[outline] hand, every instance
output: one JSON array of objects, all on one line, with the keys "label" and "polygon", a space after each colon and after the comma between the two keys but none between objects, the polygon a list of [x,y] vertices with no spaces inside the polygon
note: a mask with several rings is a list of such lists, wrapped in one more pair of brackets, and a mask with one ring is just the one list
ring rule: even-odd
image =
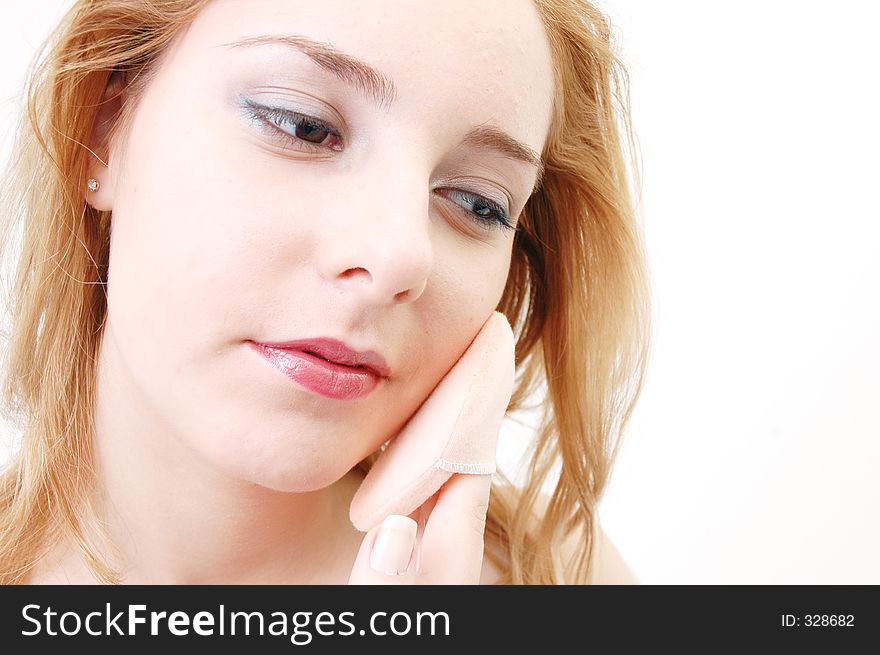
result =
[{"label": "hand", "polygon": [[[351,502],[350,516],[355,527],[367,531],[350,575],[349,584],[479,584],[483,561],[485,524],[490,492],[498,435],[512,393],[515,370],[515,339],[508,319],[496,310],[485,322],[469,346],[372,466]],[[460,469],[476,472],[460,474]]]},{"label": "hand", "polygon": [[[425,584],[479,584],[484,550],[484,534],[491,484],[491,475],[453,474],[442,487],[408,518],[396,516],[399,523],[406,524],[410,519],[416,523],[417,531],[415,539],[403,529],[387,528],[375,544],[383,525],[376,526],[366,533],[352,570],[349,584],[373,584],[396,585]],[[397,575],[374,569],[370,561],[382,568],[391,567],[405,572]],[[409,543],[413,543],[411,557],[406,554]]]}]

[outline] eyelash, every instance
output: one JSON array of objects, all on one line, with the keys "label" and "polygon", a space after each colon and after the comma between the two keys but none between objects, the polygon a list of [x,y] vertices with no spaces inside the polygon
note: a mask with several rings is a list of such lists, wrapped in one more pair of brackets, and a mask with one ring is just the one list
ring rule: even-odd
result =
[{"label": "eyelash", "polygon": [[[268,107],[243,98],[242,105],[250,118],[259,122],[271,129],[274,135],[292,145],[297,149],[315,153],[328,149],[337,151],[342,148],[317,144],[300,139],[281,127],[289,124],[294,130],[305,128],[316,129],[341,140],[341,134],[334,128],[313,117],[293,111],[276,107]],[[444,189],[476,206],[480,206],[482,210],[488,210],[494,214],[494,218],[486,219],[483,214],[478,214],[473,210],[468,211],[461,207],[475,223],[491,232],[496,229],[517,231],[519,227],[511,223],[508,213],[498,203],[472,192],[458,189]]]},{"label": "eyelash", "polygon": [[472,210],[467,213],[473,217],[475,222],[490,229],[504,229],[517,231],[518,227],[512,224],[506,211],[499,204],[484,197],[464,190],[452,189],[447,189],[452,195],[456,195],[475,206],[480,205],[494,213],[494,218],[488,219],[483,218],[483,214],[478,214]]},{"label": "eyelash", "polygon": [[281,139],[293,144],[298,149],[316,153],[324,149],[339,149],[334,147],[324,146],[306,141],[297,137],[281,127],[287,124],[295,129],[310,128],[325,131],[331,136],[341,139],[341,134],[330,126],[313,117],[289,110],[261,105],[247,99],[242,99],[243,106],[250,118],[259,122],[270,128]]}]

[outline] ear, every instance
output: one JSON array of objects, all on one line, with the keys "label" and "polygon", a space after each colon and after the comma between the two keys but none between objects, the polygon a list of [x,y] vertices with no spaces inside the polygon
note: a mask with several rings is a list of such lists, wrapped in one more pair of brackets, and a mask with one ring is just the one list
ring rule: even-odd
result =
[{"label": "ear", "polygon": [[110,133],[113,126],[119,118],[123,103],[124,82],[120,73],[115,72],[110,75],[105,88],[99,110],[96,116],[89,143],[89,157],[88,178],[97,180],[98,188],[94,191],[84,190],[88,204],[99,211],[111,211],[113,207],[115,179],[112,172]]}]

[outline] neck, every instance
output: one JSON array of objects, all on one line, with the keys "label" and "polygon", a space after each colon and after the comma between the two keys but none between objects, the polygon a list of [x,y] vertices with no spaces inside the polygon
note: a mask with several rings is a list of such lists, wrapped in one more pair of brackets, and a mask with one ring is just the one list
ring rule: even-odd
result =
[{"label": "neck", "polygon": [[158,443],[119,438],[116,431],[112,439],[99,437],[96,455],[103,490],[99,503],[112,538],[121,555],[127,584],[312,584],[316,583],[345,584],[362,536],[349,524],[348,505],[361,477],[353,471],[329,487],[309,493],[284,493],[224,476],[200,463],[183,449],[155,451]]}]

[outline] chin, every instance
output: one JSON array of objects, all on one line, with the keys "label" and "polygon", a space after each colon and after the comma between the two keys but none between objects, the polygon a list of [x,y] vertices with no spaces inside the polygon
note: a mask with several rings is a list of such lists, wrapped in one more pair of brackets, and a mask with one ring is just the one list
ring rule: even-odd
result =
[{"label": "chin", "polygon": [[328,457],[326,461],[317,461],[313,458],[302,459],[290,458],[282,466],[278,466],[278,462],[260,462],[243,470],[239,462],[236,466],[233,474],[254,484],[283,493],[307,493],[326,488],[341,479],[357,462],[341,467],[339,458]]},{"label": "chin", "polygon": [[221,433],[204,434],[194,446],[208,464],[219,472],[230,477],[283,493],[307,493],[326,488],[340,480],[365,457],[363,445],[359,439],[339,439],[338,435],[352,433],[343,428],[310,430],[308,425],[287,423],[253,430],[235,429],[234,425]]}]

